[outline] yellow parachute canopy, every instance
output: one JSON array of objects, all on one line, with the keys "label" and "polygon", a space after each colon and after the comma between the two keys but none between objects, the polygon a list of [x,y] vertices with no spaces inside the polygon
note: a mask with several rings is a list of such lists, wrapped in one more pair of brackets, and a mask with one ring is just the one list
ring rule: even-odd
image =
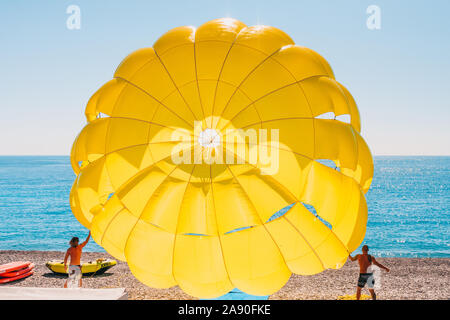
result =
[{"label": "yellow parachute canopy", "polygon": [[[360,121],[358,109],[349,91],[336,81],[328,62],[314,51],[297,45],[284,31],[268,26],[247,26],[238,20],[225,18],[210,21],[197,28],[186,26],[172,29],[157,40],[152,47],[138,50],[126,57],[116,70],[114,77],[92,96],[86,107],[87,124],[76,138],[71,151],[71,163],[77,176],[70,194],[71,207],[78,221],[91,230],[94,240],[115,258],[126,261],[136,278],[150,287],[165,288],[177,285],[190,295],[205,298],[221,296],[235,287],[252,295],[269,295],[280,289],[293,273],[307,275],[318,273],[328,268],[339,268],[345,263],[348,253],[356,249],[364,238],[367,218],[367,208],[364,194],[369,188],[373,173],[373,163],[370,151],[360,134]],[[333,160],[336,168],[325,165],[321,159]],[[283,207],[287,213],[273,216]],[[332,119],[323,119],[325,114],[333,114]],[[351,121],[339,120],[345,114]]]}]

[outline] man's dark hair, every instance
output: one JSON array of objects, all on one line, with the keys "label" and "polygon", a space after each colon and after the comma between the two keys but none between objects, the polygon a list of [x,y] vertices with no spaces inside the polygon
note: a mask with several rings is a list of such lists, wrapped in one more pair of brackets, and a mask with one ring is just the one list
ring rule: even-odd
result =
[{"label": "man's dark hair", "polygon": [[362,248],[363,251],[369,251],[369,247],[366,245],[365,244]]},{"label": "man's dark hair", "polygon": [[79,238],[77,237],[73,237],[70,242],[70,244],[72,244],[73,245],[76,241],[78,243],[79,242]]}]

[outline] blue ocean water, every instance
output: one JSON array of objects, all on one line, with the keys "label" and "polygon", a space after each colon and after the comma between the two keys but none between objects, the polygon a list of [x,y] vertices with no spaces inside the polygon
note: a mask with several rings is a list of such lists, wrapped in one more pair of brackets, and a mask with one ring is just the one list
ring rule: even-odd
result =
[{"label": "blue ocean water", "polygon": [[[373,184],[366,196],[369,210],[368,226],[364,243],[368,244],[373,255],[384,257],[450,257],[450,243],[449,239],[450,227],[450,157],[375,157],[375,170]],[[0,156],[0,250],[65,250],[71,237],[77,236],[82,240],[89,232],[78,223],[70,211],[68,196],[75,176],[72,171],[68,156]],[[91,240],[85,250],[103,252],[104,250]]]}]

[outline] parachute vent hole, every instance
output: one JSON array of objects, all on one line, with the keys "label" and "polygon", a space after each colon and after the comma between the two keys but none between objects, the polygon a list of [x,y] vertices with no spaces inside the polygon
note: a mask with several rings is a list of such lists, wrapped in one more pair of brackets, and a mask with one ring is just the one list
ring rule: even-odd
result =
[{"label": "parachute vent hole", "polygon": [[228,234],[244,230],[249,229],[255,227],[253,226],[245,226],[247,227],[242,227],[231,230],[227,232],[224,233],[227,234]]},{"label": "parachute vent hole", "polygon": [[315,117],[316,119],[320,119],[337,120],[341,122],[347,123],[350,124],[351,122],[351,118],[350,114],[347,114],[337,115],[333,112],[326,112]]},{"label": "parachute vent hole", "polygon": [[306,209],[312,213],[312,214],[317,215],[317,212],[313,206],[305,203],[302,203]]},{"label": "parachute vent hole", "polygon": [[296,203],[293,203],[281,209],[272,215],[266,222],[267,223],[271,221],[281,217],[287,213],[293,206]]},{"label": "parachute vent hole", "polygon": [[114,191],[113,193],[108,194],[107,200],[108,200],[114,195]]},{"label": "parachute vent hole", "polygon": [[194,236],[208,236],[210,235],[195,233],[184,233],[181,235]]},{"label": "parachute vent hole", "polygon": [[334,113],[335,112],[327,112],[322,114],[321,114],[315,117],[317,119],[327,119],[334,120],[336,117]]},{"label": "parachute vent hole", "polygon": [[307,210],[309,211],[318,219],[327,227],[330,229],[332,229],[332,225],[328,222],[322,218],[318,215],[316,209],[311,205],[304,203],[302,203]]},{"label": "parachute vent hole", "polygon": [[100,111],[97,115],[97,119],[109,117],[110,116],[101,112]]},{"label": "parachute vent hole", "polygon": [[351,124],[351,116],[348,114],[344,114],[342,115],[337,115],[335,119],[342,122]]},{"label": "parachute vent hole", "polygon": [[340,172],[340,166],[339,168],[333,160],[325,159],[317,159],[315,160],[321,164],[338,171]]}]

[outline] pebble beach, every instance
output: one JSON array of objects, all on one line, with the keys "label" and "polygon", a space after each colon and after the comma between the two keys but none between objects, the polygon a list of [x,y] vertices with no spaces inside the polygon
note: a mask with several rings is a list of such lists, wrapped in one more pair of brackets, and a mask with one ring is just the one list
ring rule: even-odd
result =
[{"label": "pebble beach", "polygon": [[[392,270],[388,273],[383,271],[381,275],[380,288],[376,290],[378,300],[450,300],[450,258],[376,258],[380,262]],[[327,270],[319,274],[308,276],[293,275],[283,288],[269,297],[269,299],[280,300],[336,300],[340,296],[354,294],[359,271],[357,262],[348,262],[339,270]],[[195,298],[186,294],[177,287],[166,289],[154,289],[146,286],[134,278],[125,262],[118,261],[117,265],[102,274],[83,278],[83,287],[90,288],[125,288],[128,294],[128,298],[134,300],[150,299],[155,300],[170,300],[177,299],[190,300]],[[64,252],[54,251],[26,251],[6,250],[0,252],[0,265],[13,261],[31,261],[36,265],[34,275],[25,279],[6,284],[0,286],[47,287],[62,287],[66,277],[61,275],[54,274],[45,265],[46,261],[64,258]],[[82,261],[88,261],[100,258],[113,258],[106,253],[84,252]],[[367,288],[363,288],[362,294],[368,294]]]}]

